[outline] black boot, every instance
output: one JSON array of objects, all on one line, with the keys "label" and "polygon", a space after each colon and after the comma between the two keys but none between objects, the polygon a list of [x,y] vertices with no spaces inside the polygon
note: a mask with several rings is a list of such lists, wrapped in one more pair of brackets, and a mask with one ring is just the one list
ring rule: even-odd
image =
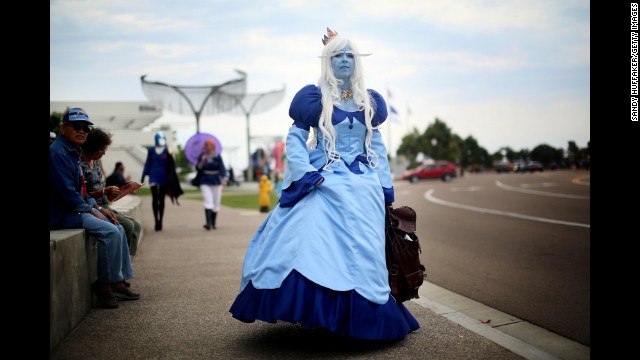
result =
[{"label": "black boot", "polygon": [[155,231],[159,231],[161,229],[161,225],[159,219],[159,206],[156,199],[156,195],[153,189],[155,188],[152,188],[153,199],[152,202],[152,207],[154,218],[154,227]]},{"label": "black boot", "polygon": [[212,209],[210,214],[211,216],[211,227],[212,229],[216,229],[216,222],[217,212],[214,212]]},{"label": "black boot", "polygon": [[205,216],[206,224],[202,226],[206,229],[209,230],[210,230],[212,226],[212,220],[211,213],[214,212],[210,209],[205,209]]},{"label": "black boot", "polygon": [[158,212],[158,219],[156,227],[157,232],[158,231],[162,230],[162,226],[164,209],[164,203],[163,203],[159,205]]},{"label": "black boot", "polygon": [[155,207],[153,208],[154,212],[155,231],[161,231],[162,229],[162,216],[160,212],[158,207]]}]

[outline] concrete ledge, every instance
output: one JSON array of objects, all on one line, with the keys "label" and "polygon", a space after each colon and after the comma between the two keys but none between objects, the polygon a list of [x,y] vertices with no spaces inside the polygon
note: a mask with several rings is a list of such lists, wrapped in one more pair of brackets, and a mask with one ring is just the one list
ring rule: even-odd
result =
[{"label": "concrete ledge", "polygon": [[140,197],[133,195],[128,195],[113,203],[108,204],[110,207],[126,215],[138,219],[142,219],[136,216],[135,216],[139,209],[140,209],[141,199]]},{"label": "concrete ledge", "polygon": [[[86,235],[84,229],[64,229],[62,230],[50,230],[50,352],[58,344],[84,319],[95,303],[90,287],[97,278],[97,249],[94,245],[94,239]],[[141,199],[136,196],[128,195],[112,205],[113,208],[141,222],[143,218],[142,214]],[[143,236],[141,232],[139,241],[141,242]]]},{"label": "concrete ledge", "polygon": [[84,317],[92,307],[92,297],[90,289],[90,284],[97,279],[96,250],[93,246],[93,238],[86,236],[83,229],[50,230],[50,350],[54,348]]}]

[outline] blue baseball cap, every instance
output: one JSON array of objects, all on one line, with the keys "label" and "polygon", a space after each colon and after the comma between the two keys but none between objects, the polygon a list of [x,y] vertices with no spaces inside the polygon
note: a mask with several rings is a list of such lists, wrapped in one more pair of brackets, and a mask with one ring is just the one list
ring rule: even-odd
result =
[{"label": "blue baseball cap", "polygon": [[71,108],[64,114],[63,119],[63,123],[79,121],[83,121],[87,123],[89,124],[87,125],[94,125],[93,123],[89,121],[89,117],[87,113],[84,109],[80,108]]}]

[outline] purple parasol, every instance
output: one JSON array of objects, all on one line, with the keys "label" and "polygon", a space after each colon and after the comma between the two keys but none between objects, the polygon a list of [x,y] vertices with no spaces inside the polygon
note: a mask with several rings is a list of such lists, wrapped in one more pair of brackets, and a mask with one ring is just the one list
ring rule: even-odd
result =
[{"label": "purple parasol", "polygon": [[204,145],[206,140],[210,138],[214,139],[216,146],[216,154],[220,154],[222,150],[222,146],[219,140],[213,135],[208,133],[204,133],[200,132],[195,134],[189,138],[185,145],[185,155],[188,161],[194,165],[197,163],[199,156],[204,150]]}]

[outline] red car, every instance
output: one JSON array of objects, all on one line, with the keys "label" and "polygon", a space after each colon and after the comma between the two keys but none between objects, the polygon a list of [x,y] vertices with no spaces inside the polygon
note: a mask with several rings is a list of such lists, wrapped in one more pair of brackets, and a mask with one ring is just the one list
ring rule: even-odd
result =
[{"label": "red car", "polygon": [[403,175],[402,180],[409,180],[412,184],[422,179],[441,179],[446,182],[457,176],[454,164],[448,161],[437,161],[434,163],[430,163],[421,165],[413,169],[407,170]]}]

